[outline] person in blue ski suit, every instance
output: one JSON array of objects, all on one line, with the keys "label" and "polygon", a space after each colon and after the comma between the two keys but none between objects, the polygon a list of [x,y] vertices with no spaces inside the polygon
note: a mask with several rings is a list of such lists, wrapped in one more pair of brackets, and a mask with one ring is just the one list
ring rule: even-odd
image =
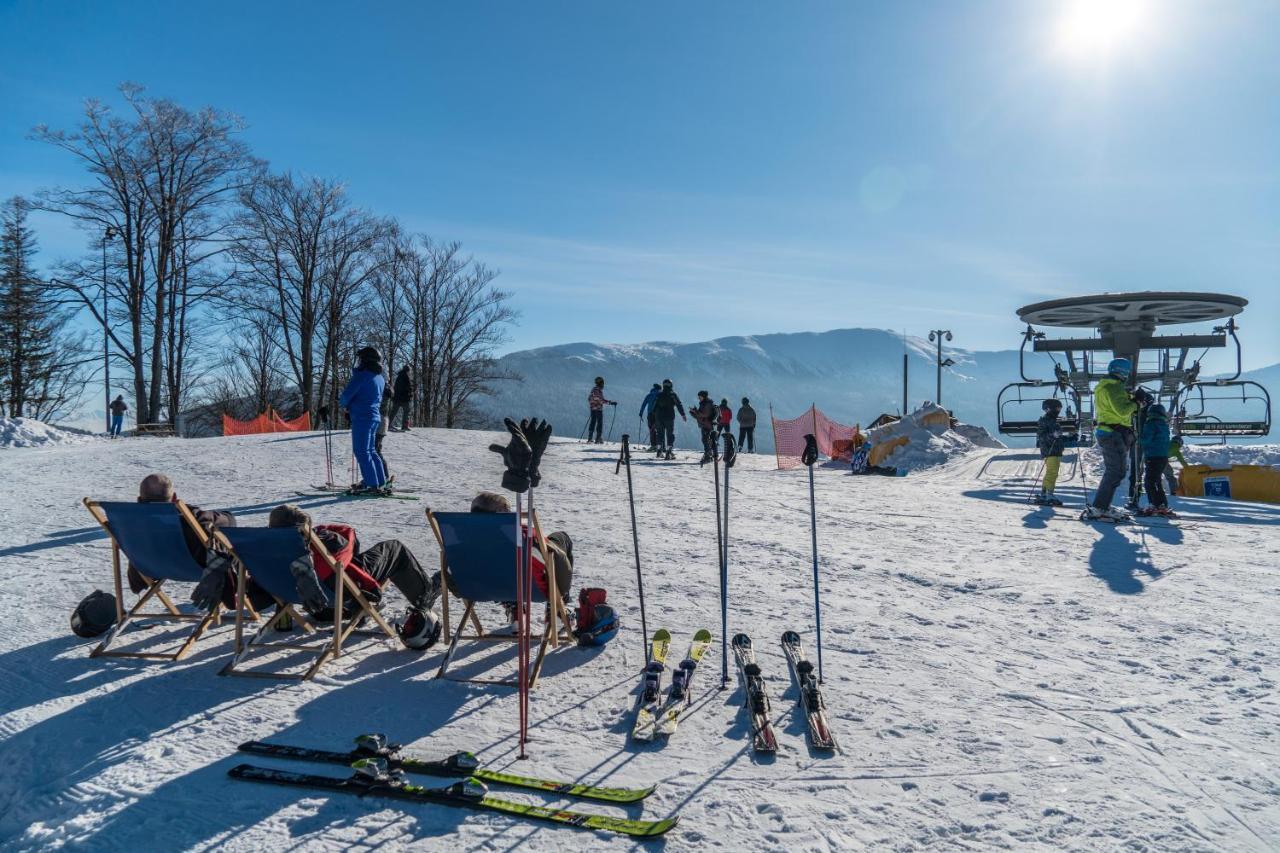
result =
[{"label": "person in blue ski suit", "polygon": [[640,418],[645,418],[650,438],[649,452],[657,451],[658,443],[658,430],[654,405],[661,390],[661,385],[655,382],[643,401],[639,411]]},{"label": "person in blue ski suit", "polygon": [[381,404],[386,386],[379,351],[372,347],[365,347],[357,352],[357,364],[347,385],[340,395],[339,405],[348,412],[351,424],[352,448],[362,475],[361,489],[382,489],[386,484],[386,471],[375,449],[381,414]]}]

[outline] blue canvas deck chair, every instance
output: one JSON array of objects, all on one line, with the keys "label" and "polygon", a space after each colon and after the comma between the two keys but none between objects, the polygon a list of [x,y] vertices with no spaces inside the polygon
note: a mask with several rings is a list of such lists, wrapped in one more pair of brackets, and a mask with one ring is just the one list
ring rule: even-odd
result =
[{"label": "blue canvas deck chair", "polygon": [[[445,677],[460,640],[487,642],[518,642],[516,632],[490,633],[485,631],[475,609],[477,602],[516,602],[516,559],[517,537],[515,513],[435,513],[427,508],[426,515],[441,548],[443,637],[450,639],[449,598],[451,589],[463,600],[464,608],[436,677]],[[536,658],[531,668],[530,688],[536,683],[548,647],[557,647],[560,641],[568,639],[568,616],[556,586],[555,570],[547,570],[548,593],[545,597],[535,583],[533,590],[533,602],[546,604],[544,625]],[[550,556],[557,547],[543,536],[535,512],[531,527],[535,553],[545,555],[542,560],[550,566]],[[457,680],[517,687],[515,679],[502,680],[469,678]],[[474,633],[463,635],[469,623]]]},{"label": "blue canvas deck chair", "polygon": [[[310,528],[300,532],[297,528],[237,528],[214,531],[214,537],[223,543],[236,565],[237,602],[245,602],[245,585],[249,578],[273,597],[277,605],[274,615],[248,639],[244,638],[243,620],[238,610],[235,628],[235,654],[219,674],[257,677],[308,680],[312,678],[324,663],[343,654],[343,645],[366,619],[372,619],[384,635],[398,642],[398,636],[358,587],[344,572],[339,571],[336,562]],[[302,603],[289,564],[298,559],[310,560],[313,554],[325,559],[331,572],[342,579],[331,593],[322,582],[333,608],[334,622],[322,630],[296,607]],[[253,652],[282,650],[309,655],[301,671],[287,671],[280,669],[246,668]],[[272,632],[285,630],[295,625],[307,636],[300,641],[269,641]],[[318,643],[309,641],[312,636],[322,635],[325,631],[331,632]]]},{"label": "blue canvas deck chair", "polygon": [[[185,504],[179,501],[150,503],[128,502],[98,502],[85,497],[82,502],[111,539],[114,590],[117,610],[116,623],[99,645],[93,649],[90,656],[175,660],[182,658],[210,625],[219,622],[221,604],[208,613],[197,614],[181,612],[162,588],[167,581],[198,583],[204,570],[192,555],[183,530],[190,529],[207,548],[208,535]],[[194,622],[195,626],[176,650],[171,652],[121,651],[111,648],[135,619],[177,623]],[[147,586],[135,604],[126,611],[124,607],[121,552],[142,577]],[[164,609],[148,611],[143,608],[154,600]]]}]

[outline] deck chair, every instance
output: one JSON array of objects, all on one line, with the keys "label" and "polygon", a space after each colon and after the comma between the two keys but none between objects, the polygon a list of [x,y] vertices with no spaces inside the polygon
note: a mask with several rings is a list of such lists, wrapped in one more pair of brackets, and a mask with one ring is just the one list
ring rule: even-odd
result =
[{"label": "deck chair", "polygon": [[[397,635],[351,579],[337,567],[336,562],[309,527],[301,535],[295,527],[283,528],[228,528],[214,533],[231,555],[236,565],[236,601],[245,603],[245,584],[249,578],[273,597],[277,605],[276,612],[246,641],[244,637],[243,609],[238,611],[235,626],[235,652],[232,659],[219,673],[225,675],[310,680],[325,662],[341,656],[344,642],[359,628],[366,618],[374,621],[383,634],[398,642]],[[310,553],[319,554],[341,580],[333,593],[322,583],[335,613],[330,636],[320,643],[267,641],[271,632],[283,628],[290,620],[309,636],[319,633],[317,626],[296,608],[301,602],[289,565],[300,557],[310,558]],[[245,668],[253,651],[287,649],[293,652],[316,653],[302,672]],[[349,596],[359,607],[348,617],[344,606]]]},{"label": "deck chair", "polygon": [[[209,538],[186,505],[179,501],[158,503],[118,502],[98,502],[85,497],[82,502],[111,539],[114,589],[116,601],[116,623],[99,645],[92,650],[89,656],[154,659],[175,661],[185,656],[208,627],[219,620],[221,605],[204,614],[181,613],[162,587],[169,581],[196,583],[200,580],[204,569],[192,556],[183,532],[184,527],[191,529],[207,547]],[[119,651],[111,648],[132,621],[140,618],[150,620],[197,623],[175,652]],[[145,580],[146,588],[131,609],[124,610],[121,552]],[[154,599],[164,610],[145,611],[144,607]]]},{"label": "deck chair", "polygon": [[[488,642],[518,642],[515,632],[498,634],[485,632],[474,606],[481,602],[507,602],[517,600],[515,571],[517,539],[515,513],[435,513],[428,509],[426,515],[441,548],[442,604],[445,638],[449,639],[449,597],[451,584],[463,601],[464,608],[436,677],[445,677],[460,640]],[[547,570],[548,595],[544,596],[535,584],[533,591],[533,602],[547,604],[537,655],[531,670],[530,687],[535,686],[547,649],[568,638],[568,615],[555,584],[555,571]],[[554,546],[543,535],[535,512],[531,528],[533,541],[549,567]],[[515,679],[502,680],[471,678],[457,680],[517,687]],[[463,635],[468,623],[474,628],[474,633]]]}]

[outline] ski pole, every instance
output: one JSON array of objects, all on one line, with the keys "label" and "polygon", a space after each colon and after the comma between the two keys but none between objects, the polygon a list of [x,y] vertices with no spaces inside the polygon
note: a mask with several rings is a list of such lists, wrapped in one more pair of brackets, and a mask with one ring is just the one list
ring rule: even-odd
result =
[{"label": "ski pole", "polygon": [[591,418],[589,414],[588,420],[585,422],[580,434],[578,442],[581,443],[585,437],[588,429],[590,425]]},{"label": "ski pole", "polygon": [[[520,628],[522,644],[522,662],[524,673],[520,694],[522,726],[520,758],[527,759],[526,748],[528,740],[529,718],[529,701],[531,689],[532,674],[530,669],[533,553],[533,537],[536,531],[535,520],[534,490],[531,484],[529,491],[528,506],[528,518],[525,530],[525,565],[523,590],[524,594],[520,615],[521,621]],[[554,555],[546,553],[544,572],[554,572]],[[548,602],[548,606],[553,612],[557,602]]]},{"label": "ski pole", "polygon": [[612,442],[612,435],[616,421],[617,409],[617,405],[615,402],[612,407],[612,412],[608,434],[608,441]]},{"label": "ski pole", "polygon": [[723,437],[724,443],[724,452],[722,458],[724,469],[723,533],[722,537],[721,572],[722,645],[722,688],[728,684],[727,648],[728,644],[723,639],[728,637],[727,618],[728,572],[728,556],[729,538],[728,534],[729,512],[729,471],[736,460],[736,449],[733,437],[726,432]]},{"label": "ski pole", "polygon": [[642,662],[647,663],[648,657],[648,636],[645,603],[638,538],[638,534],[630,460],[629,441],[629,434],[622,434],[622,446],[618,463],[615,469],[615,476],[619,471],[622,465],[626,466],[628,497],[633,538],[633,550],[635,558],[641,620],[642,624]]},{"label": "ski pole", "polygon": [[[727,626],[727,611],[725,599],[726,585],[724,536],[722,526],[722,506],[720,492],[719,461],[714,444],[708,444],[704,439],[704,451],[713,453],[712,459],[715,495],[717,546],[717,557],[720,585],[720,599],[722,614],[722,629]],[[728,644],[725,640],[725,634],[722,633],[722,689],[728,685],[727,666],[727,648]]]},{"label": "ski pole", "polygon": [[808,470],[811,512],[812,563],[814,582],[816,640],[818,664],[818,682],[823,684],[821,615],[820,600],[819,573],[816,527],[816,503],[813,467],[817,460],[818,452],[815,435],[805,435],[806,446],[802,459]]}]

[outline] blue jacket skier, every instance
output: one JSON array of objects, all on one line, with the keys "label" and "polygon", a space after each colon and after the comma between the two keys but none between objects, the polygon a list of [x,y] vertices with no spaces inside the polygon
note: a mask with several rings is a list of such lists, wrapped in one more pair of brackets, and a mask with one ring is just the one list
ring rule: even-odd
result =
[{"label": "blue jacket skier", "polygon": [[365,347],[357,352],[357,364],[347,385],[340,395],[339,404],[350,416],[353,453],[360,468],[362,477],[361,490],[382,490],[387,482],[386,472],[375,448],[381,416],[380,409],[386,385],[379,351],[372,347]]},{"label": "blue jacket skier", "polygon": [[661,385],[655,382],[644,399],[638,415],[643,419],[645,419],[650,438],[650,451],[656,451],[658,444],[656,415],[654,406],[661,389]]},{"label": "blue jacket skier", "polygon": [[1144,459],[1144,484],[1150,506],[1149,512],[1162,515],[1172,515],[1168,506],[1168,499],[1164,487],[1164,474],[1171,450],[1171,433],[1166,410],[1162,404],[1154,403],[1147,408],[1141,430],[1140,438]]}]

